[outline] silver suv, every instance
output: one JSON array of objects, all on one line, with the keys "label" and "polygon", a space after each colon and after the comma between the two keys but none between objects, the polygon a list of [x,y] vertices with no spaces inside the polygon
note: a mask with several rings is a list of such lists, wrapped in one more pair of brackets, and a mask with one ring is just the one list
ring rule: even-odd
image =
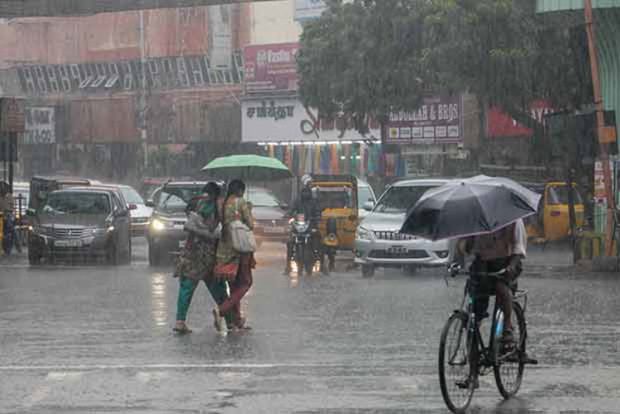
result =
[{"label": "silver suv", "polygon": [[441,186],[449,182],[449,179],[413,179],[399,181],[388,188],[373,207],[369,202],[364,207],[372,210],[364,220],[357,228],[355,246],[355,262],[361,265],[362,276],[371,277],[374,273],[376,267],[402,267],[412,274],[418,267],[441,266],[447,265],[451,261],[452,242],[446,240],[438,241],[431,241],[412,236],[399,233],[407,212],[427,190]]}]

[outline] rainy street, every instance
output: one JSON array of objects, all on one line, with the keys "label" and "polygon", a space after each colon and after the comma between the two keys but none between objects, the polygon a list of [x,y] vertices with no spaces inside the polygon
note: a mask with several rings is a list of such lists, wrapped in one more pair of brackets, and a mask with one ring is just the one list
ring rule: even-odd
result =
[{"label": "rainy street", "polygon": [[[328,276],[282,276],[281,245],[265,244],[259,253],[253,288],[245,300],[244,309],[253,330],[219,337],[212,325],[211,302],[203,285],[197,290],[188,321],[194,333],[178,337],[172,333],[178,284],[168,268],[150,268],[146,259],[146,244],[136,242],[133,264],[116,268],[79,266],[29,267],[23,257],[14,257],[0,271],[0,328],[2,332],[0,360],[0,413],[124,412],[129,413],[346,413],[447,412],[439,391],[436,360],[439,336],[444,321],[462,295],[462,280],[450,281],[448,288],[439,272],[428,270],[409,277],[396,270],[380,271],[371,279],[362,279],[358,270],[347,270],[346,256],[339,257],[338,271]],[[569,269],[566,254],[533,248],[521,285],[531,293],[527,312],[531,353],[541,361],[537,367],[527,366],[519,397],[503,404],[491,375],[482,378],[480,390],[475,393],[471,412],[508,413],[588,413],[617,412],[620,399],[620,367],[618,363],[620,306],[617,299],[620,289],[616,276],[588,274]]]}]

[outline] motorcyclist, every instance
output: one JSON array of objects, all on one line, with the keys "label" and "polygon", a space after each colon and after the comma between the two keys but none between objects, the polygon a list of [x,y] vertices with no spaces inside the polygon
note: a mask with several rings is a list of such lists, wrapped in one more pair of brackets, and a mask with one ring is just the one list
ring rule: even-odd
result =
[{"label": "motorcyclist", "polygon": [[[312,181],[311,177],[309,175],[305,175],[302,179],[302,188],[299,197],[289,212],[290,217],[294,217],[298,214],[304,214],[306,222],[309,222],[309,228],[312,232],[313,229],[318,229],[321,219],[321,210],[318,198],[311,187]],[[293,248],[293,241],[290,237],[287,246],[287,254],[284,274],[288,275],[291,270],[291,263]],[[320,235],[317,231],[315,235],[312,240],[316,251],[320,246]]]}]

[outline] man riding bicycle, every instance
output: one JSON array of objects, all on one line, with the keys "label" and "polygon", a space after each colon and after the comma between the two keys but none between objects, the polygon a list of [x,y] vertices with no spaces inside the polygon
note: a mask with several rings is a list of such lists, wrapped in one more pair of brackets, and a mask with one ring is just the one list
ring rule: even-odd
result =
[{"label": "man riding bicycle", "polygon": [[[497,301],[504,314],[504,331],[500,340],[505,351],[514,348],[515,342],[512,323],[513,301],[513,289],[516,285],[516,281],[522,270],[522,259],[526,258],[527,240],[527,234],[523,220],[519,219],[514,223],[493,233],[475,236],[460,240],[458,247],[460,254],[474,255],[474,260],[471,266],[471,273],[492,273],[506,270],[498,279],[494,287]],[[481,301],[484,313],[488,305],[488,296],[485,301]]]}]

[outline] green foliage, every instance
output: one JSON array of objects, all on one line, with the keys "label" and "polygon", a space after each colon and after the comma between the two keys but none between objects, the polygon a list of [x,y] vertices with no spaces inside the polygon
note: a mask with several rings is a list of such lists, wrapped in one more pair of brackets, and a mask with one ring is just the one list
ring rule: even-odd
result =
[{"label": "green foliage", "polygon": [[453,91],[466,90],[476,95],[483,103],[501,106],[519,120],[536,128],[535,121],[522,116],[532,101],[538,99],[546,99],[558,109],[573,109],[590,100],[589,69],[582,28],[578,27],[570,30],[561,25],[550,25],[535,13],[535,0],[431,0],[432,7],[425,20],[427,37],[425,42],[427,46],[425,65],[428,69],[429,80],[437,89]]},{"label": "green foliage", "polygon": [[332,117],[340,113],[352,119],[359,131],[365,132],[369,116],[382,122],[386,120],[392,110],[410,110],[419,106],[424,93],[420,65],[424,49],[422,25],[425,0],[356,0],[344,3],[340,0],[331,0],[327,11],[317,20],[307,23],[301,38],[301,48],[297,58],[300,77],[300,94],[304,104],[319,109],[321,116]]},{"label": "green foliage", "polygon": [[550,25],[535,14],[535,0],[354,0],[349,2],[330,0],[328,9],[321,18],[308,23],[303,32],[298,60],[301,99],[307,105],[318,108],[323,115],[332,116],[340,112],[355,119],[357,128],[363,130],[369,115],[383,122],[392,110],[416,110],[424,93],[457,93],[468,91],[476,95],[484,105],[499,105],[519,121],[539,131],[543,128],[526,113],[529,105],[533,99],[547,99],[555,108],[571,110],[591,101],[588,59],[582,27],[566,28],[562,25]]}]

